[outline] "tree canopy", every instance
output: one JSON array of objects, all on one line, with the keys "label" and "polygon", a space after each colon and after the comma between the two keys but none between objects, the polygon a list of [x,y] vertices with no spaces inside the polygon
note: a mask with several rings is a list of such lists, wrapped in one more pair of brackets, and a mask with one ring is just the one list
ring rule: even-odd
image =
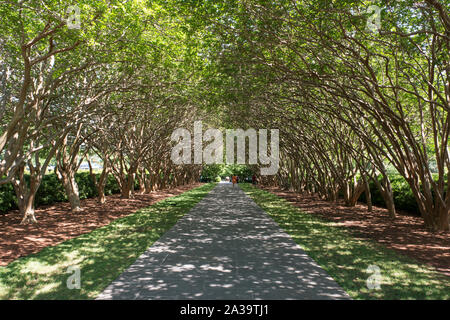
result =
[{"label": "tree canopy", "polygon": [[280,166],[277,175],[261,177],[261,182],[294,188],[298,192],[318,193],[323,198],[335,200],[342,194],[348,206],[353,206],[372,180],[379,188],[393,219],[396,215],[388,168],[394,168],[407,182],[413,193],[426,226],[434,230],[449,230],[450,195],[448,191],[450,110],[450,5],[445,1],[434,0],[414,1],[252,0],[232,1],[131,0],[127,1],[103,0],[61,1],[41,0],[19,1],[0,0],[0,170],[0,184],[13,183],[24,222],[34,222],[34,197],[50,162],[56,159],[55,169],[64,186],[74,211],[81,211],[74,176],[82,161],[95,154],[103,161],[103,173],[96,181],[101,200],[106,176],[112,173],[120,185],[122,197],[132,197],[135,178],[139,180],[143,191],[199,180],[202,165],[175,165],[170,161],[171,133],[178,127],[190,128],[195,120],[202,120],[207,128],[280,129]]}]

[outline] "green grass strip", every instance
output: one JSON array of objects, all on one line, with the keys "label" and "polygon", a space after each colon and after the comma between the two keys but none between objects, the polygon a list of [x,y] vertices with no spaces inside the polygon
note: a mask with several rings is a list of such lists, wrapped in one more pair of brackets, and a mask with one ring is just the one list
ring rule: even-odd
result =
[{"label": "green grass strip", "polygon": [[[207,184],[173,197],[165,199],[125,217],[116,220],[108,225],[57,245],[45,248],[38,253],[21,258],[12,262],[5,267],[0,267],[0,299],[93,299],[128,267],[148,248],[176,223],[179,219],[198,203],[201,199],[211,191],[215,184]],[[80,267],[81,289],[68,289],[67,280],[73,273],[67,273],[68,266],[75,266]]]},{"label": "green grass strip", "polygon": [[[402,255],[371,240],[358,239],[355,233],[343,227],[314,215],[303,212],[284,199],[266,191],[256,188],[249,184],[240,184],[241,188],[287,232],[294,240],[298,244],[354,299],[450,299],[450,282],[448,277],[439,273],[434,269],[406,256]],[[380,269],[380,289],[367,289],[367,279],[375,274],[367,270],[370,265],[377,265]]]}]

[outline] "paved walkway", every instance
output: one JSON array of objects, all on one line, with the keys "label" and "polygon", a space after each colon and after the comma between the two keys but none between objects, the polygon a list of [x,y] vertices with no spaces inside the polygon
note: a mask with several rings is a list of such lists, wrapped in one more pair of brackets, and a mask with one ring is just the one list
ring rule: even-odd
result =
[{"label": "paved walkway", "polygon": [[98,299],[270,299],[348,299],[348,296],[336,282],[332,279],[261,209],[238,187],[222,183],[215,188],[173,227],[156,242],[99,295]]}]

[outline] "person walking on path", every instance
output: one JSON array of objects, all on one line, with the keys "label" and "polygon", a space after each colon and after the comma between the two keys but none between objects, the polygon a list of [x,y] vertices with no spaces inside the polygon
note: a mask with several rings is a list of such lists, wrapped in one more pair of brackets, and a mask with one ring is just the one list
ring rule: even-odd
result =
[{"label": "person walking on path", "polygon": [[235,185],[237,182],[237,176],[235,175],[233,175],[232,178],[233,187],[235,187]]},{"label": "person walking on path", "polygon": [[185,215],[115,280],[106,287],[96,299],[141,300],[236,300],[339,299],[351,299],[348,295],[289,235],[240,188],[231,188],[225,184],[218,184],[213,190]]}]

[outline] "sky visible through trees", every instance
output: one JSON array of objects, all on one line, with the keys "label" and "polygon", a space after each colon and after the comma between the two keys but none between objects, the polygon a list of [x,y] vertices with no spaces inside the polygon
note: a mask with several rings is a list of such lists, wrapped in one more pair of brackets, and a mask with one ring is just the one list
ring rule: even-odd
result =
[{"label": "sky visible through trees", "polygon": [[342,196],[347,206],[354,206],[363,192],[367,195],[369,183],[374,183],[382,196],[391,218],[397,216],[390,174],[394,172],[405,180],[413,195],[425,226],[434,231],[449,231],[450,198],[448,176],[450,165],[449,135],[450,129],[450,26],[449,3],[443,0],[405,1],[258,1],[200,1],[90,0],[68,1],[45,0],[13,1],[0,0],[0,185],[12,184],[24,223],[33,223],[36,193],[50,164],[62,183],[73,212],[82,211],[75,176],[82,162],[96,157],[102,161],[102,172],[94,178],[100,202],[105,202],[104,189],[108,175],[113,175],[119,185],[123,199],[132,197],[136,179],[144,192],[200,180],[203,164],[175,164],[170,159],[172,147],[171,135],[177,128],[192,128],[195,121],[203,121],[203,129],[279,129],[279,169],[275,175],[260,177],[261,183],[288,187],[300,193],[315,193],[331,202]]}]

